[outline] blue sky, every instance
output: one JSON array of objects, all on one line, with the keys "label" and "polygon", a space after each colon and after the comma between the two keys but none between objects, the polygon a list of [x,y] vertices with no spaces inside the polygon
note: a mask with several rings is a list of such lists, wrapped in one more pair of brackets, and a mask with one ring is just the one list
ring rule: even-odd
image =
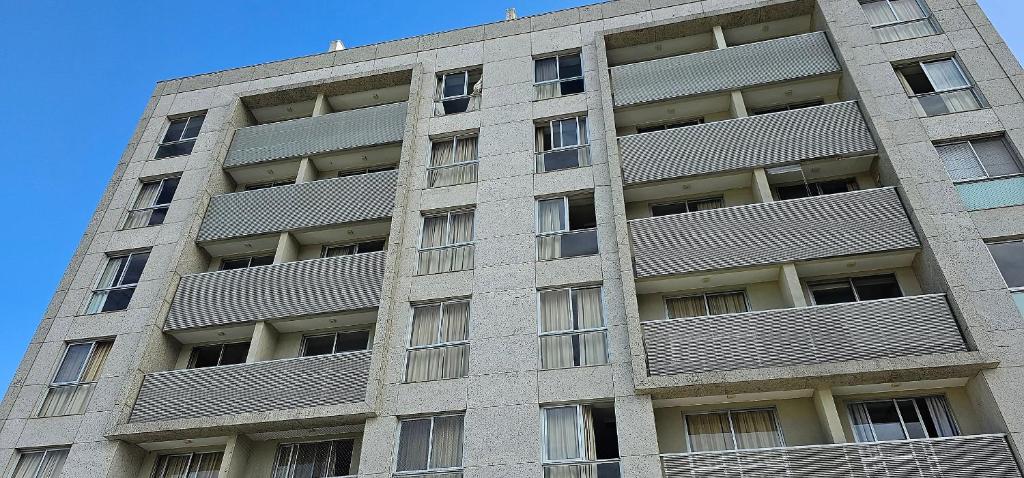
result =
[{"label": "blue sky", "polygon": [[[47,0],[0,0],[0,102],[6,114],[0,114],[0,129],[8,139],[0,155],[10,175],[0,190],[0,221],[6,228],[0,239],[0,260],[9,272],[0,276],[0,303],[8,304],[1,319],[7,324],[0,338],[0,388],[7,385],[69,260],[157,80],[322,52],[336,37],[353,46],[501,20],[506,6],[515,6],[521,16],[591,3],[583,0],[507,0],[501,3],[473,0],[358,1],[350,0],[289,1],[241,0],[154,2],[119,1],[77,2]],[[1024,55],[1024,3],[1020,0],[978,0],[1019,57]]]}]

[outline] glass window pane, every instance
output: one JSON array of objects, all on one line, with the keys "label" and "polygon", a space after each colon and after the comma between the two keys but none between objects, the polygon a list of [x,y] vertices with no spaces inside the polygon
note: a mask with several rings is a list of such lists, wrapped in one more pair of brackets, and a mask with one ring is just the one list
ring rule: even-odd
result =
[{"label": "glass window pane", "polygon": [[742,292],[732,292],[720,294],[709,294],[707,297],[709,315],[716,315],[745,312],[748,310],[746,300],[746,295]]},{"label": "glass window pane", "polygon": [[250,267],[269,265],[273,264],[274,255],[266,255],[262,256],[255,256],[251,258],[249,266]]},{"label": "glass window pane", "polygon": [[211,345],[207,346],[201,346],[193,348],[190,368],[198,368],[211,367],[219,365],[220,358],[222,350],[222,345]]},{"label": "glass window pane", "polygon": [[585,88],[584,85],[584,79],[580,78],[574,80],[562,81],[559,85],[561,95],[567,95],[579,93],[583,92]]},{"label": "glass window pane", "polygon": [[577,77],[582,76],[583,73],[582,68],[581,58],[579,54],[575,54],[571,55],[566,55],[558,58],[559,64],[559,77],[562,79]]},{"label": "glass window pane", "polygon": [[357,245],[347,245],[343,246],[339,246],[329,247],[325,249],[324,257],[335,257],[352,255],[356,253],[357,249]]},{"label": "glass window pane", "polygon": [[188,139],[197,137],[205,119],[205,114],[194,116],[189,118],[186,126],[182,134],[182,139]]},{"label": "glass window pane", "polygon": [[875,26],[895,22],[896,18],[891,8],[886,0],[882,0],[863,4],[864,11],[872,26]]},{"label": "glass window pane", "polygon": [[851,186],[856,185],[850,180],[842,179],[840,180],[824,181],[816,183],[816,185],[820,194],[834,194],[852,191]]},{"label": "glass window pane", "polygon": [[188,140],[179,142],[159,145],[155,158],[157,159],[182,155],[190,154],[194,148],[195,140]]},{"label": "glass window pane", "polygon": [[946,169],[952,180],[964,180],[985,177],[985,173],[971,145],[967,142],[936,146],[936,149],[945,164]]},{"label": "glass window pane", "polygon": [[333,334],[329,335],[310,337],[306,337],[305,340],[302,356],[312,356],[329,354],[333,353],[333,351],[335,336]]},{"label": "glass window pane", "polygon": [[556,199],[538,200],[538,222],[539,228],[538,232],[542,233],[562,231],[567,230],[566,216],[565,203],[563,198],[554,198]]},{"label": "glass window pane", "polygon": [[544,408],[545,432],[545,447],[546,459],[551,461],[583,458],[580,448],[578,424],[578,409],[576,406]]},{"label": "glass window pane", "polygon": [[90,354],[93,344],[91,343],[81,343],[69,345],[63,360],[54,379],[54,383],[64,383],[77,382],[80,378],[82,372]]},{"label": "glass window pane", "polygon": [[147,222],[148,225],[151,226],[159,225],[163,223],[166,217],[168,211],[168,207],[163,207],[150,210],[149,218]]},{"label": "glass window pane", "polygon": [[162,142],[171,142],[180,140],[183,132],[184,132],[187,122],[187,118],[171,120]]},{"label": "glass window pane", "polygon": [[553,151],[543,153],[543,172],[548,172],[576,168],[581,166],[580,159],[581,151],[576,149]]},{"label": "glass window pane", "polygon": [[331,471],[327,476],[331,477],[338,476],[346,476],[355,470],[351,470],[353,449],[354,449],[354,440],[338,440],[334,442],[334,463]]},{"label": "glass window pane", "polygon": [[936,91],[942,91],[969,86],[969,84],[960,71],[954,60],[950,59],[922,63],[922,67],[930,80]]},{"label": "glass window pane", "polygon": [[106,292],[106,299],[103,303],[102,312],[116,311],[126,309],[134,292],[135,288],[130,288],[126,289],[117,289]]},{"label": "glass window pane", "polygon": [[875,435],[877,440],[881,441],[890,440],[901,440],[906,439],[895,404],[891,401],[881,401],[877,402],[869,402],[864,404],[871,421]]},{"label": "glass window pane", "polygon": [[734,449],[734,445],[727,413],[709,413],[711,414],[685,415],[685,421],[689,447],[689,451],[694,452],[728,450]]},{"label": "glass window pane", "polygon": [[987,245],[1008,286],[1012,288],[1024,287],[1024,242],[1018,241],[1013,242],[997,243]]},{"label": "glass window pane", "polygon": [[669,318],[675,318],[698,317],[708,315],[705,299],[703,295],[672,298],[666,300]]},{"label": "glass window pane", "polygon": [[558,76],[557,71],[557,59],[553,57],[551,58],[538,59],[535,63],[535,82],[538,83],[555,80]]},{"label": "glass window pane", "polygon": [[338,333],[337,343],[334,351],[337,353],[353,351],[366,350],[368,346],[369,338],[369,331],[358,331],[342,333]]},{"label": "glass window pane", "polygon": [[897,281],[894,276],[887,276],[857,278],[853,279],[853,284],[856,289],[859,300],[870,300],[901,297],[902,295]]},{"label": "glass window pane", "polygon": [[228,365],[245,363],[250,346],[250,342],[241,342],[243,343],[226,344],[223,351],[220,362],[220,365]]},{"label": "glass window pane", "polygon": [[584,229],[596,227],[596,213],[593,200],[589,198],[569,201],[569,229],[572,230]]},{"label": "glass window pane", "polygon": [[896,12],[897,19],[900,21],[908,21],[927,17],[926,16],[925,12],[917,0],[889,0],[893,10]]},{"label": "glass window pane", "polygon": [[154,205],[158,205],[169,204],[172,200],[180,179],[181,178],[169,178],[161,182],[163,183]]},{"label": "glass window pane", "polygon": [[570,119],[555,121],[554,126],[555,130],[554,143],[555,148],[579,145],[579,141],[578,126],[575,118]]},{"label": "glass window pane", "polygon": [[461,72],[459,73],[444,75],[444,80],[443,97],[446,98],[465,95],[467,85],[465,72]]},{"label": "glass window pane", "polygon": [[410,338],[410,346],[420,346],[429,345],[437,343],[441,318],[441,305],[429,305],[427,306],[418,306],[413,309],[413,315],[412,330]]},{"label": "glass window pane", "polygon": [[369,241],[358,244],[358,252],[363,253],[376,252],[383,251],[385,246],[386,240],[376,240],[374,241]]},{"label": "glass window pane", "polygon": [[774,417],[774,412],[770,410],[754,410],[748,411],[733,412],[731,418],[738,449],[768,448],[782,446]]},{"label": "glass window pane", "polygon": [[910,439],[924,438],[928,437],[923,424],[919,416],[913,400],[898,400],[896,401],[908,435]]},{"label": "glass window pane", "polygon": [[129,257],[126,269],[119,282],[117,285],[126,285],[137,284],[143,271],[149,256],[149,252],[145,253],[141,253],[133,254]]},{"label": "glass window pane", "polygon": [[428,456],[430,444],[431,419],[418,419],[402,421],[400,433],[396,471],[405,471],[426,470],[428,466]]},{"label": "glass window pane", "polygon": [[430,463],[431,468],[443,468],[458,467],[462,465],[463,421],[463,416],[434,417],[434,425],[431,444]]},{"label": "glass window pane", "polygon": [[988,176],[994,177],[1021,173],[1022,169],[1015,156],[1010,152],[1004,139],[1001,137],[976,140],[972,140],[971,143],[986,171]]},{"label": "glass window pane", "polygon": [[776,193],[780,200],[788,200],[808,197],[814,195],[811,189],[805,184],[799,184],[795,185],[781,186],[776,187]]},{"label": "glass window pane", "polygon": [[812,285],[810,289],[816,305],[822,305],[852,302],[856,301],[856,297],[851,286],[847,281],[833,283]]},{"label": "glass window pane", "polygon": [[249,267],[250,258],[246,257],[247,258],[226,259],[222,260],[220,267],[220,271],[239,269],[245,268]]},{"label": "glass window pane", "polygon": [[570,289],[562,289],[560,290],[548,290],[540,292],[540,305],[541,327],[542,332],[562,331],[573,330],[574,326],[570,306]]}]

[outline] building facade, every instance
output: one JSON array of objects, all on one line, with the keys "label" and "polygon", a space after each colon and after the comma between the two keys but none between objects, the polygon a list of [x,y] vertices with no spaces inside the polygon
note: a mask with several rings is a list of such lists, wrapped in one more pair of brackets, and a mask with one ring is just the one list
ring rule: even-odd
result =
[{"label": "building facade", "polygon": [[428,477],[669,478],[699,476],[1020,477],[1024,434],[1024,168],[1024,72],[974,0],[622,0],[159,83],[1,405],[0,460],[6,477],[211,478]]}]

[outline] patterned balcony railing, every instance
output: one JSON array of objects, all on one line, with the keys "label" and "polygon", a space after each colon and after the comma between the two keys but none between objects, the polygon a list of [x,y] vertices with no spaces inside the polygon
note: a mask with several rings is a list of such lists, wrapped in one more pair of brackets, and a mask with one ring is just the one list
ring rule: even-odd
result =
[{"label": "patterned balcony railing", "polygon": [[390,170],[330,179],[220,195],[212,198],[197,237],[200,242],[227,239],[354,222],[390,218],[393,211],[398,171]]},{"label": "patterned balcony railing", "polygon": [[644,278],[739,267],[745,267],[914,248],[921,245],[894,189],[880,188],[852,192],[631,220],[630,225],[636,278]]},{"label": "patterned balcony railing", "polygon": [[247,166],[281,159],[294,158],[345,150],[356,149],[401,142],[403,138],[407,108],[405,101],[323,115],[243,128],[236,130],[224,162],[224,168]]},{"label": "patterned balcony railing", "polygon": [[979,210],[1020,205],[1024,205],[1024,176],[1013,176],[1004,178],[986,179],[977,181],[958,183],[956,187],[967,210]]},{"label": "patterned balcony railing", "polygon": [[379,307],[386,251],[376,252],[190,275],[182,278],[175,293],[164,327],[167,331],[213,326],[240,324],[264,320],[369,309]]},{"label": "patterned balcony railing", "polygon": [[661,376],[686,373],[803,365],[944,353],[964,352],[967,347],[944,295],[937,294],[807,307],[644,322],[642,326],[650,376]]},{"label": "patterned balcony railing", "polygon": [[130,418],[131,423],[200,418],[229,415],[347,404],[365,401],[369,367],[371,356],[370,350],[347,353],[296,358],[244,364],[153,373],[146,375]]},{"label": "patterned balcony railing", "polygon": [[876,145],[856,101],[849,101],[812,107],[620,137],[618,141],[622,160],[623,180],[626,185],[654,181],[767,167],[809,160],[867,154],[876,151]]},{"label": "patterned balcony railing", "polygon": [[741,89],[752,86],[839,72],[841,68],[824,32],[815,32],[737,46],[617,66],[610,69],[614,106],[620,107],[694,95]]},{"label": "patterned balcony railing", "polygon": [[1021,478],[1021,472],[1004,435],[977,435],[972,436],[866,443],[842,444],[662,455],[663,478],[723,478],[746,477],[800,478],[894,478],[901,477],[938,478]]}]

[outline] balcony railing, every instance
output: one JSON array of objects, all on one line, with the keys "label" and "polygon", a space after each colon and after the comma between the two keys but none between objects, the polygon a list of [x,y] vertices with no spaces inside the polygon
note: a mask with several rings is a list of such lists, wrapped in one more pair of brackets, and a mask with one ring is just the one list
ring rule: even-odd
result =
[{"label": "balcony railing", "polygon": [[368,350],[348,353],[296,358],[244,364],[153,373],[146,375],[130,418],[132,423],[199,418],[349,404],[365,401],[369,367],[371,354]]},{"label": "balcony railing", "polygon": [[995,178],[959,183],[955,186],[967,210],[979,210],[1020,205],[1024,205],[1024,175],[999,178]]},{"label": "balcony railing", "polygon": [[164,327],[169,331],[203,327],[251,323],[255,321],[369,309],[379,306],[386,251],[318,259],[191,275],[182,278],[175,293]]},{"label": "balcony railing", "polygon": [[247,166],[280,159],[295,158],[344,150],[357,149],[401,142],[404,134],[407,106],[405,102],[382,105],[345,111],[314,117],[297,119],[243,128],[236,131],[224,162],[224,168]]},{"label": "balcony railing", "polygon": [[758,477],[789,478],[909,477],[948,478],[961,477],[1020,478],[1021,472],[1004,435],[976,435],[970,436],[883,442],[822,445],[662,455],[663,478],[680,478],[703,477],[707,478]]},{"label": "balcony railing", "polygon": [[800,365],[961,352],[966,351],[967,347],[944,295],[937,294],[817,306],[654,321],[642,323],[649,372],[651,376]]},{"label": "balcony railing", "polygon": [[221,195],[212,198],[196,239],[201,242],[227,239],[370,220],[386,219],[392,215],[396,190],[397,170],[384,171]]},{"label": "balcony railing", "polygon": [[646,182],[767,167],[807,160],[868,154],[877,149],[857,102],[850,101],[787,111],[626,136],[619,138],[624,183],[628,185]]},{"label": "balcony railing", "polygon": [[815,32],[737,46],[617,66],[610,69],[614,106],[620,107],[694,95],[741,89],[752,86],[839,72],[841,68],[824,32]]},{"label": "balcony railing", "polygon": [[860,254],[917,248],[921,245],[894,189],[881,188],[860,191],[662,216],[629,221],[633,247],[636,278],[646,278],[738,267],[746,267]]}]

